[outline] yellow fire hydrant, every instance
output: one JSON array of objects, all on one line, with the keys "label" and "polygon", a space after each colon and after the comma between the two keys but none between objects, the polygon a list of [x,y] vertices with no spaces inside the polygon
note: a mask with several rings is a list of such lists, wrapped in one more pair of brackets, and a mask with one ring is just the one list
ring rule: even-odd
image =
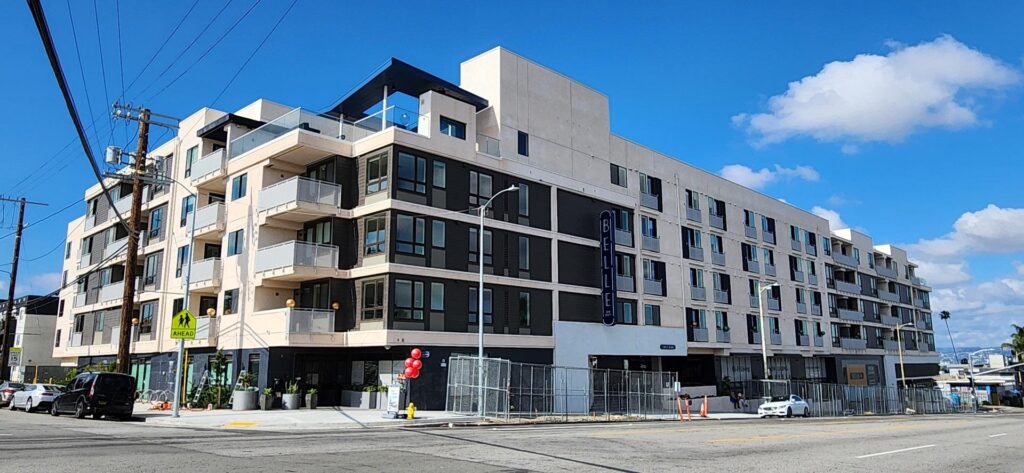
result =
[{"label": "yellow fire hydrant", "polygon": [[416,411],[416,407],[414,403],[410,402],[407,407],[407,420],[411,420],[414,419],[415,411]]}]

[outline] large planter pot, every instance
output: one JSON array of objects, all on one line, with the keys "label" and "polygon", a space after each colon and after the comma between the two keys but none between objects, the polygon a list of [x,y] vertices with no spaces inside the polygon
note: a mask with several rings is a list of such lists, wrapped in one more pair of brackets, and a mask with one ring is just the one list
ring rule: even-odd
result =
[{"label": "large planter pot", "polygon": [[308,394],[305,397],[307,409],[316,409],[317,407],[317,394]]},{"label": "large planter pot", "polygon": [[343,406],[367,409],[375,409],[382,404],[378,402],[380,398],[380,393],[375,392],[355,391],[344,390],[342,393],[342,404]]},{"label": "large planter pot", "polygon": [[267,411],[272,409],[273,404],[274,400],[274,394],[261,394],[259,397],[260,406],[261,410]]},{"label": "large planter pot", "polygon": [[234,391],[232,394],[232,410],[239,411],[257,409],[257,399],[258,393],[254,391]]},{"label": "large planter pot", "polygon": [[301,402],[301,395],[297,393],[293,394],[286,394],[288,393],[282,395],[282,408],[286,410],[296,410],[300,408]]}]

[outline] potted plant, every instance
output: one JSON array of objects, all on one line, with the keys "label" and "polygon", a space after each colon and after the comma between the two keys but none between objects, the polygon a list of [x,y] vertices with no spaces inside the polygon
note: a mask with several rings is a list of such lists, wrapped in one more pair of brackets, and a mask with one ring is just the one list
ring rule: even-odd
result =
[{"label": "potted plant", "polygon": [[282,396],[282,408],[286,410],[300,409],[301,397],[297,381],[288,382],[285,393]]},{"label": "potted plant", "polygon": [[306,393],[305,399],[306,403],[308,409],[316,409],[317,405],[317,396],[318,390],[315,388],[310,388]]},{"label": "potted plant", "polygon": [[232,394],[232,410],[240,411],[243,410],[253,410],[257,408],[257,399],[258,393],[252,385],[255,377],[249,373],[241,373],[238,378],[238,382],[235,389]]},{"label": "potted plant", "polygon": [[260,399],[259,397],[260,405],[261,410],[267,411],[272,409],[274,397],[271,387],[267,387],[263,389]]}]

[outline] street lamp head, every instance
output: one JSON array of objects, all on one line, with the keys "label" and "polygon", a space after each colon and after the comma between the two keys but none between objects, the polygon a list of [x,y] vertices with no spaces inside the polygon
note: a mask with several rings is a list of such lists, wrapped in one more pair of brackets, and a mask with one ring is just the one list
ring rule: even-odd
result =
[{"label": "street lamp head", "polygon": [[518,191],[519,189],[519,187],[515,185],[513,185],[506,189],[508,191]]}]

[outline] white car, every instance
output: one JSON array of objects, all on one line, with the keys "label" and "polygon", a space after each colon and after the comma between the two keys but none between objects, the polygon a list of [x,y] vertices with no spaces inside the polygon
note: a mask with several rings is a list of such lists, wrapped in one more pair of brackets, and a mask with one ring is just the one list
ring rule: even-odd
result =
[{"label": "white car", "polygon": [[9,406],[10,410],[23,409],[27,412],[32,412],[38,408],[51,406],[56,397],[65,390],[62,386],[50,384],[26,384],[23,389],[14,393]]},{"label": "white car", "polygon": [[791,417],[794,415],[800,415],[807,418],[810,414],[809,405],[800,397],[796,395],[775,397],[769,402],[761,404],[758,408],[758,415],[763,418],[771,416],[780,417]]}]

